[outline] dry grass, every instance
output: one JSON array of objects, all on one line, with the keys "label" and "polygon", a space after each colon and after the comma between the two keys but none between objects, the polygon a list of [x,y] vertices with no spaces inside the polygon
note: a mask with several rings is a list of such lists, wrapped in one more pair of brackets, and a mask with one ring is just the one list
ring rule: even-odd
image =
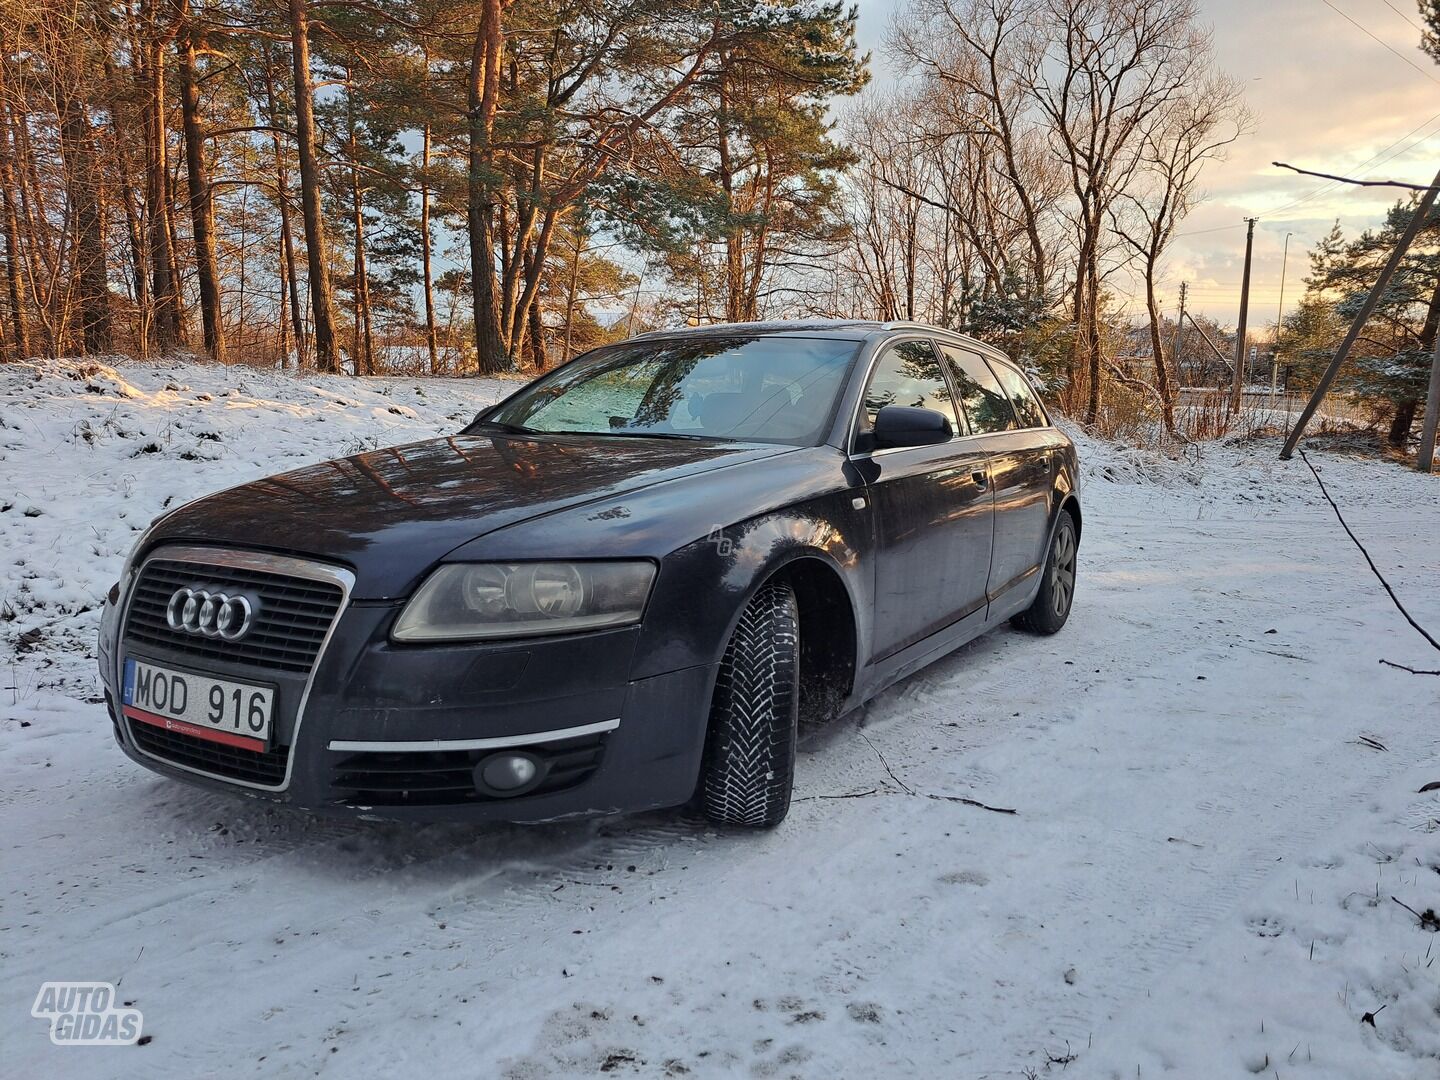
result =
[{"label": "dry grass", "polygon": [[[1232,411],[1228,389],[1182,389],[1175,405],[1176,431],[1167,432],[1157,396],[1137,388],[1113,383],[1109,384],[1095,425],[1079,425],[1088,433],[1130,446],[1178,457],[1188,445],[1219,439],[1254,439],[1284,437],[1298,418],[1306,399],[1299,395],[1270,397],[1264,394],[1246,394],[1238,411]],[[1342,395],[1329,395],[1307,428],[1307,439],[1323,439],[1329,445],[1374,457],[1384,455],[1383,438],[1373,414]]]}]

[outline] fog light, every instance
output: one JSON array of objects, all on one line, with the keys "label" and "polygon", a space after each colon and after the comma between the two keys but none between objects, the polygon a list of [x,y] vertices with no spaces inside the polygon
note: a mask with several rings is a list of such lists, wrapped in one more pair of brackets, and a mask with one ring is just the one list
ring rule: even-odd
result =
[{"label": "fog light", "polygon": [[492,755],[484,759],[477,765],[475,773],[478,786],[498,794],[517,794],[537,783],[542,771],[542,763],[531,754],[518,752],[508,752]]}]

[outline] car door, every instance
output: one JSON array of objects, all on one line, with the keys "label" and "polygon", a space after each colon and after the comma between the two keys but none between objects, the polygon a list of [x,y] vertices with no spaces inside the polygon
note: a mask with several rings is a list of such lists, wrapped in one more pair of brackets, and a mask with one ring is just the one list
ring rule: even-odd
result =
[{"label": "car door", "polygon": [[972,351],[946,345],[944,354],[960,373],[957,389],[973,427],[985,433],[984,444],[989,455],[994,499],[994,539],[987,595],[992,602],[1031,577],[1042,563],[1047,543],[1053,488],[1054,433],[1026,378],[1015,368],[999,360]]},{"label": "car door", "polygon": [[[866,480],[876,531],[873,656],[880,660],[985,607],[991,550],[992,516],[987,454],[969,439],[935,348],[928,339],[913,338],[886,344],[876,360],[861,403],[853,445],[855,461]],[[876,412],[887,404],[935,409],[950,418],[955,434],[948,442],[922,447],[874,449],[869,434]]]}]

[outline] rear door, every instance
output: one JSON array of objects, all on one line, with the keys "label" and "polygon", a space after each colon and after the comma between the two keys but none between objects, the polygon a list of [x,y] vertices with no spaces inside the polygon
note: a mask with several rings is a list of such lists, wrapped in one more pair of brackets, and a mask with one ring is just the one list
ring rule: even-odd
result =
[{"label": "rear door", "polygon": [[1056,436],[1029,383],[1019,371],[1008,364],[956,346],[945,345],[946,358],[958,374],[961,400],[975,427],[984,431],[994,490],[994,542],[987,594],[992,601],[1031,578],[1043,561],[1050,523]]},{"label": "rear door", "polygon": [[[873,654],[877,660],[889,655],[985,607],[993,527],[986,452],[967,437],[963,414],[957,409],[937,353],[929,340],[916,338],[887,344],[877,358],[860,408],[852,451],[856,465],[866,479],[876,530]],[[948,415],[956,434],[949,442],[923,447],[875,449],[869,437],[875,413],[885,405],[925,407]]]}]

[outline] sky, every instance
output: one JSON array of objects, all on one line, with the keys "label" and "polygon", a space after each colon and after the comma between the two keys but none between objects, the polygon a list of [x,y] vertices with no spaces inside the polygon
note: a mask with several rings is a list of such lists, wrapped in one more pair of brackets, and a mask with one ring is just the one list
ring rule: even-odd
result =
[{"label": "sky", "polygon": [[[1175,309],[1180,281],[1189,282],[1189,308],[1231,325],[1237,319],[1247,217],[1256,216],[1249,324],[1252,331],[1274,325],[1280,307],[1284,238],[1291,233],[1283,299],[1288,312],[1302,294],[1307,251],[1338,218],[1348,235],[1377,223],[1400,193],[1386,188],[1355,188],[1302,177],[1273,167],[1273,160],[1349,176],[1428,183],[1440,165],[1440,67],[1419,51],[1420,21],[1414,0],[1199,0],[1202,20],[1212,29],[1219,66],[1241,81],[1254,119],[1251,133],[1232,147],[1227,160],[1210,165],[1201,181],[1207,197],[1182,226],[1169,258],[1162,296],[1168,308]],[[873,52],[872,71],[877,82],[890,82],[900,75],[883,51],[885,31],[897,3],[860,0],[860,44]],[[1133,297],[1127,305],[1138,314],[1143,309]],[[1126,293],[1125,282],[1116,282],[1117,293]]]}]

